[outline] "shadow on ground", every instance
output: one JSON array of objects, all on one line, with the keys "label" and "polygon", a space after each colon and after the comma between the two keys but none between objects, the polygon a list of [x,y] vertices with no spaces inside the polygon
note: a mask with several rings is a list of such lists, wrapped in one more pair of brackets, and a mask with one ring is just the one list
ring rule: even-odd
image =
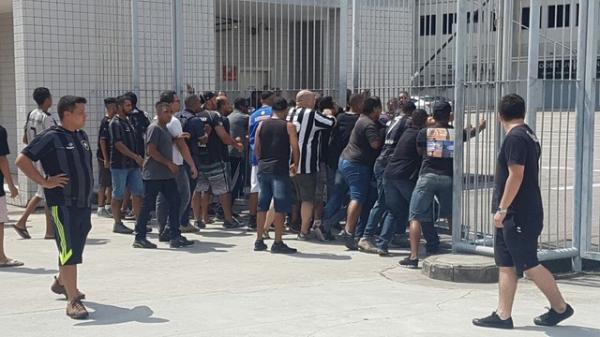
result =
[{"label": "shadow on ground", "polygon": [[59,271],[55,269],[37,268],[31,268],[24,266],[19,267],[1,268],[0,267],[0,272],[5,273],[20,273],[24,274],[43,275],[55,274]]},{"label": "shadow on ground", "polygon": [[81,323],[75,324],[75,326],[86,326],[113,325],[134,322],[149,324],[165,323],[170,321],[168,319],[153,317],[154,311],[147,306],[137,306],[131,309],[110,305],[93,302],[84,301],[84,304],[90,309],[92,309],[89,320]]},{"label": "shadow on ground", "polygon": [[600,336],[600,329],[584,327],[571,326],[563,325],[558,325],[560,326],[552,327],[530,326],[515,328],[515,330],[526,331],[531,331],[542,332],[546,334],[546,336],[551,337],[595,337]]}]

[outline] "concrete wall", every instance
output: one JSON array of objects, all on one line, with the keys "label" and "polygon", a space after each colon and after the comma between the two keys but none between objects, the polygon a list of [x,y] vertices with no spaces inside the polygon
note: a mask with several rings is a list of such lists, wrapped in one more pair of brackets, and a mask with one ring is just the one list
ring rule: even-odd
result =
[{"label": "concrete wall", "polygon": [[7,131],[10,154],[8,158],[12,175],[15,182],[17,178],[17,174],[14,162],[16,156],[17,148],[16,116],[15,83],[14,43],[13,32],[13,20],[12,13],[2,13],[0,16],[0,123]]}]

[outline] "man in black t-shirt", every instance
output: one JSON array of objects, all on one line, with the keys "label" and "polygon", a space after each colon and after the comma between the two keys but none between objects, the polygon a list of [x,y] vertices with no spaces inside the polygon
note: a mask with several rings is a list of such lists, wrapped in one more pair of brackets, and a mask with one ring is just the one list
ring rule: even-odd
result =
[{"label": "man in black t-shirt", "polygon": [[10,267],[23,266],[22,262],[6,257],[4,250],[4,225],[8,220],[8,213],[6,199],[6,195],[4,189],[4,179],[7,183],[11,193],[11,198],[18,196],[18,190],[14,184],[10,172],[7,156],[10,152],[7,140],[7,133],[4,127],[0,126],[0,268],[5,267]]},{"label": "man in black t-shirt", "polygon": [[525,101],[515,93],[503,97],[499,105],[499,118],[506,133],[497,161],[494,194],[492,208],[495,212],[494,221],[496,228],[494,251],[496,264],[499,268],[499,302],[496,310],[490,316],[472,321],[474,325],[494,328],[513,329],[511,314],[518,279],[524,272],[544,294],[550,303],[548,312],[534,319],[535,325],[554,326],[573,315],[573,308],[565,302],[552,275],[537,259],[537,242],[543,226],[543,208],[539,182],[539,161],[541,153],[541,146],[533,130],[524,122],[525,112]]},{"label": "man in black t-shirt", "polygon": [[[137,149],[138,140],[137,132],[133,125],[129,121],[128,116],[132,112],[133,106],[130,96],[122,95],[117,100],[117,109],[118,113],[114,116],[109,124],[110,139],[111,149],[110,148],[112,187],[112,200],[111,204],[114,221],[113,232],[124,234],[130,234],[134,231],[123,225],[121,208],[123,200],[125,196],[125,188],[127,188],[132,195],[132,204],[134,213],[137,217],[141,208],[144,191],[141,170],[143,163],[143,157]],[[141,152],[143,155],[144,151],[142,148]]]},{"label": "man in black t-shirt", "polygon": [[109,152],[110,146],[110,140],[109,123],[116,113],[116,98],[107,98],[104,100],[105,110],[106,108],[105,115],[101,121],[98,136],[98,146],[97,150],[98,168],[99,173],[98,178],[99,185],[98,192],[98,206],[97,215],[100,217],[111,217],[111,209],[110,209],[112,189],[112,179],[110,169],[110,156]]},{"label": "man in black t-shirt", "polygon": [[[59,275],[50,289],[57,294],[66,295],[68,302],[66,312],[68,316],[74,319],[84,319],[88,317],[88,313],[81,301],[86,296],[77,289],[77,264],[82,264],[82,256],[87,236],[91,228],[91,202],[93,189],[92,155],[88,138],[83,129],[86,118],[86,99],[82,97],[65,96],[60,99],[57,108],[62,126],[54,126],[40,134],[23,150],[16,160],[16,164],[27,177],[44,187],[46,201],[51,211],[56,241],[59,252]],[[34,165],[37,160],[41,162],[46,178],[42,175]]]}]

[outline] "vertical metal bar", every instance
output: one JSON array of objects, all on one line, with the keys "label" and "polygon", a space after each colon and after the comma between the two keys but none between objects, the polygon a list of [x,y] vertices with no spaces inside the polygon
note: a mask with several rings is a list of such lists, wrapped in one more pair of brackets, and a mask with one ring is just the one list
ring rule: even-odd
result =
[{"label": "vertical metal bar", "polygon": [[358,62],[359,42],[358,37],[359,29],[358,25],[359,23],[358,14],[358,10],[359,2],[356,0],[352,0],[352,66],[352,90],[354,91],[359,87],[358,76],[359,66]]},{"label": "vertical metal bar", "polygon": [[131,0],[131,31],[132,65],[132,82],[133,92],[139,95],[140,88],[139,69],[139,29],[138,31],[139,1],[137,0]]},{"label": "vertical metal bar", "polygon": [[[341,107],[345,107],[347,103],[346,100],[347,76],[347,58],[343,51],[347,50],[348,38],[348,17],[349,13],[348,8],[348,0],[340,0],[340,10],[339,31],[338,35],[339,43],[339,70],[338,93],[338,102]],[[353,73],[354,75],[354,64],[352,64]]]},{"label": "vertical metal bar", "polygon": [[504,8],[503,19],[504,23],[503,38],[503,51],[502,62],[504,63],[503,68],[503,83],[504,81],[503,89],[504,87],[503,95],[515,91],[511,84],[509,86],[509,82],[512,77],[512,66],[513,46],[512,42],[513,36],[513,25],[512,23],[514,3],[515,0],[504,0]]},{"label": "vertical metal bar", "polygon": [[184,42],[183,33],[183,19],[182,6],[183,8],[182,0],[173,0],[172,5],[172,49],[173,77],[172,75],[173,83],[173,88],[180,96],[183,91],[182,83],[183,83],[182,75],[183,59],[183,46]]},{"label": "vertical metal bar", "polygon": [[541,83],[537,77],[538,72],[539,50],[539,35],[540,31],[539,27],[540,21],[540,12],[537,10],[533,10],[540,7],[540,0],[530,0],[530,17],[528,47],[529,45],[527,67],[527,116],[527,123],[535,132],[536,128],[537,110],[540,106],[539,99],[541,95]]},{"label": "vertical metal bar", "polygon": [[[463,142],[464,108],[465,80],[464,76],[465,66],[466,9],[466,0],[457,0],[457,33],[456,38],[455,69],[455,107],[454,111],[455,117],[455,145],[453,175],[453,193],[454,197],[452,214],[453,219],[458,220],[458,223],[454,222],[452,230],[452,234],[453,244],[461,241],[462,224],[463,168],[463,152],[464,146]],[[456,253],[456,246],[453,245],[453,249]]]}]

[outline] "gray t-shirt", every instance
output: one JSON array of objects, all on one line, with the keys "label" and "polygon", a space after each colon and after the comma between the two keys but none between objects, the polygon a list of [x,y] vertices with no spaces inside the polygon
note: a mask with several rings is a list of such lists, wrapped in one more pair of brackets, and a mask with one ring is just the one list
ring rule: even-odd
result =
[{"label": "gray t-shirt", "polygon": [[[230,134],[234,139],[239,137],[242,141],[243,145],[247,143],[246,137],[248,134],[249,120],[249,116],[237,110],[236,110],[227,117],[230,124]],[[230,156],[239,158],[242,154],[232,146],[229,147]]]},{"label": "gray t-shirt", "polygon": [[[161,155],[169,160],[173,159],[172,140],[172,136],[168,129],[159,125],[157,121],[153,121],[147,130],[146,147],[150,144],[154,144]],[[168,167],[158,162],[146,154],[142,172],[144,180],[165,180],[174,178],[174,176],[168,168]]]}]

